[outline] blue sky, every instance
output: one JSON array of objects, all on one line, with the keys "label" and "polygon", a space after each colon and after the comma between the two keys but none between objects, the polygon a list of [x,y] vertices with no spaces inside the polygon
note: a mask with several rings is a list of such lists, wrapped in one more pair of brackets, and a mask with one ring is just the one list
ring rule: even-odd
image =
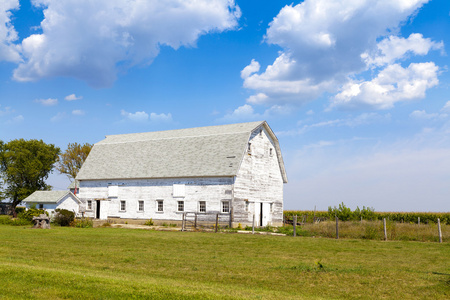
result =
[{"label": "blue sky", "polygon": [[[1,0],[0,15],[0,139],[6,141],[17,138],[40,139],[65,149],[69,142],[99,142],[105,135],[175,129],[260,120],[266,120],[279,137],[289,180],[285,188],[285,209],[325,209],[343,202],[351,208],[369,206],[378,211],[450,211],[450,109],[448,56],[450,41],[450,2],[446,0],[377,0],[236,1],[218,0],[127,1],[117,0],[41,0],[31,1]],[[69,182],[65,176],[55,173],[48,179],[55,189],[65,189]]]}]

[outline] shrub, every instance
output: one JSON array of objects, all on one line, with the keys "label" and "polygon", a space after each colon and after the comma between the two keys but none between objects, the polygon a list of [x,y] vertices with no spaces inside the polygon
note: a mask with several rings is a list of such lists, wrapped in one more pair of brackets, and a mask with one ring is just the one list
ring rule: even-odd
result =
[{"label": "shrub", "polygon": [[59,225],[62,226],[70,226],[70,224],[74,221],[75,217],[75,213],[71,211],[64,209],[56,209],[55,211],[56,213],[53,220],[54,223]]},{"label": "shrub", "polygon": [[11,225],[12,221],[11,217],[6,215],[2,216],[0,216],[0,224],[3,225]]},{"label": "shrub", "polygon": [[15,210],[17,214],[22,213],[26,210],[25,207],[16,207]]},{"label": "shrub", "polygon": [[144,223],[144,225],[151,226],[155,225],[154,224],[153,220],[151,219],[150,219]]},{"label": "shrub", "polygon": [[334,208],[329,207],[328,210],[329,218],[332,219],[336,216],[342,221],[346,221],[351,220],[353,215],[351,209],[345,206],[346,205],[342,202],[337,209],[336,205]]},{"label": "shrub", "polygon": [[71,226],[78,228],[92,228],[93,226],[93,221],[91,219],[87,218],[84,218],[80,219],[75,219],[71,224]]},{"label": "shrub", "polygon": [[48,213],[44,210],[43,209],[29,208],[29,209],[18,214],[18,218],[21,219],[26,220],[31,223],[34,216],[38,217],[38,216],[42,214],[46,214],[48,217]]}]

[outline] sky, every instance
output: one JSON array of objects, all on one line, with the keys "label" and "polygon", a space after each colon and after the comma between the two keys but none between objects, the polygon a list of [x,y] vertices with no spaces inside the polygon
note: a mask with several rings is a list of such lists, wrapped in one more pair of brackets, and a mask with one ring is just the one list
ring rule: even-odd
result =
[{"label": "sky", "polygon": [[[450,29],[450,0],[312,0],[298,1],[246,0],[168,0],[161,1],[121,0],[0,0],[0,139],[7,142],[13,139],[39,139],[58,146],[64,151],[69,143],[96,143],[107,135],[165,130],[266,120],[279,139],[289,181],[284,188],[284,209],[325,210],[342,202],[350,208],[372,207],[377,211],[450,211],[450,77],[449,73]],[[70,180],[56,171],[47,180],[57,190],[67,189]]]}]

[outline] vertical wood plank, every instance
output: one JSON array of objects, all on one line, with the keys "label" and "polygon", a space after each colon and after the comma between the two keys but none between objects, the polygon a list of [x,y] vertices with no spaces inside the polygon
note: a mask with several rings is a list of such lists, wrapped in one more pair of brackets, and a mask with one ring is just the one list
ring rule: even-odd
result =
[{"label": "vertical wood plank", "polygon": [[218,224],[219,214],[216,214],[216,219],[215,230],[216,234],[218,231]]},{"label": "vertical wood plank", "polygon": [[339,220],[337,216],[335,217],[336,225],[336,239],[339,239]]},{"label": "vertical wood plank", "polygon": [[384,235],[385,242],[386,240],[387,242],[387,233],[386,222],[386,218],[383,218]]},{"label": "vertical wood plank", "polygon": [[255,214],[253,214],[252,229],[252,234],[254,234],[255,230]]},{"label": "vertical wood plank", "polygon": [[293,217],[293,236],[296,237],[296,231],[297,219],[297,215],[296,215],[294,216]]},{"label": "vertical wood plank", "polygon": [[437,219],[438,225],[438,229],[439,239],[439,243],[442,243],[442,233],[441,229],[440,218]]}]

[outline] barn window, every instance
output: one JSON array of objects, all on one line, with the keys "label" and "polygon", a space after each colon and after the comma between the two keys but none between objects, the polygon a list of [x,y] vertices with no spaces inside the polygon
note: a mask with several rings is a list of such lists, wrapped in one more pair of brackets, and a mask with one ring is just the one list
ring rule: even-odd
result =
[{"label": "barn window", "polygon": [[269,154],[272,158],[273,154],[273,148],[270,148],[269,150]]},{"label": "barn window", "polygon": [[247,152],[250,154],[251,152],[251,144],[249,141],[248,146]]},{"label": "barn window", "polygon": [[185,184],[173,184],[173,197],[185,197]]},{"label": "barn window", "polygon": [[247,211],[248,213],[249,207],[249,203],[247,200],[245,203],[245,211]]},{"label": "barn window", "polygon": [[87,200],[87,210],[92,210],[92,200]]},{"label": "barn window", "polygon": [[43,204],[39,204],[39,209],[43,209],[44,207],[44,205]]},{"label": "barn window", "polygon": [[205,213],[206,211],[206,201],[199,201],[199,212]]},{"label": "barn window", "polygon": [[126,211],[126,201],[122,200],[121,202],[120,200],[120,211]]},{"label": "barn window", "polygon": [[157,200],[157,210],[158,212],[162,212],[164,211],[163,200]]},{"label": "barn window", "polygon": [[138,210],[142,212],[143,210],[144,212],[144,200],[143,202],[142,200],[138,202]]},{"label": "barn window", "polygon": [[222,213],[229,213],[230,211],[230,205],[229,201],[222,201]]},{"label": "barn window", "polygon": [[184,210],[184,201],[178,201],[178,210],[179,212],[183,212]]},{"label": "barn window", "polygon": [[270,211],[272,214],[273,210],[273,203],[270,203]]}]

